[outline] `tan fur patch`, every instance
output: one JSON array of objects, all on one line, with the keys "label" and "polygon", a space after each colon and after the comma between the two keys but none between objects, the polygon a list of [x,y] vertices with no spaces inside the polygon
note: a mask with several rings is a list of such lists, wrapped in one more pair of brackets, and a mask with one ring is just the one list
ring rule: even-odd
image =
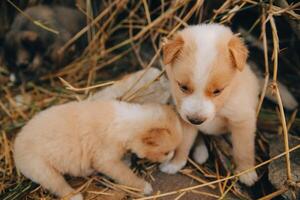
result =
[{"label": "tan fur patch", "polygon": [[248,55],[248,51],[245,45],[241,39],[236,36],[233,36],[229,42],[228,45],[232,60],[233,64],[234,62],[235,67],[241,71],[243,70],[246,64],[246,62]]},{"label": "tan fur patch", "polygon": [[179,36],[175,36],[174,39],[172,39],[166,42],[163,46],[163,60],[164,64],[169,64],[173,62],[178,56],[180,52],[181,49],[183,48],[184,42],[181,36],[177,35]]},{"label": "tan fur patch", "polygon": [[180,143],[182,139],[182,129],[177,115],[170,107],[162,105],[152,104],[147,105],[131,104],[123,102],[102,100],[92,101],[72,102],[50,108],[43,111],[28,122],[23,128],[16,138],[14,145],[14,157],[17,169],[27,177],[33,180],[60,197],[74,193],[74,189],[65,181],[62,175],[66,173],[75,176],[87,176],[96,171],[101,172],[109,176],[119,183],[137,188],[143,191],[148,183],[143,179],[137,176],[123,163],[122,158],[128,150],[136,154],[142,158],[147,158],[155,162],[163,162],[167,160],[170,152],[172,153]]},{"label": "tan fur patch", "polygon": [[[176,81],[184,81],[188,84],[194,84],[195,94],[203,92],[207,97],[198,96],[215,104],[212,115],[213,119],[198,127],[201,132],[209,134],[220,134],[228,131],[232,133],[232,138],[234,159],[237,166],[237,171],[241,171],[253,167],[255,162],[255,148],[254,143],[256,123],[255,112],[257,101],[258,87],[256,78],[254,74],[246,63],[248,51],[242,40],[236,36],[233,35],[230,29],[217,24],[207,24],[198,26],[188,27],[180,32],[185,42],[184,47],[176,61],[176,62],[166,65],[166,70],[172,86],[172,94],[176,101],[176,106],[181,115],[193,114],[195,105],[187,100],[185,101],[190,104],[187,110],[182,109],[182,104],[185,100],[184,95],[178,88]],[[189,151],[194,141],[195,137],[197,131],[192,130],[197,127],[188,124],[184,130],[184,141],[176,151],[175,156],[168,167],[177,167],[179,170],[188,157]],[[257,176],[255,172],[251,172],[240,177],[240,180],[247,185],[251,185],[257,180]],[[192,44],[196,45],[196,51],[185,52],[186,46],[192,46]],[[199,109],[194,111],[202,112],[201,99],[199,99]],[[198,82],[206,85],[196,85],[193,79]],[[202,74],[202,67],[206,67],[205,71]],[[210,53],[210,51],[215,51],[215,47],[217,52]],[[211,34],[214,37],[207,37]],[[200,41],[195,43],[193,40]],[[206,109],[212,113],[212,110]],[[182,119],[186,121],[189,119]]]},{"label": "tan fur patch", "polygon": [[35,42],[38,38],[38,34],[36,32],[30,31],[24,31],[22,32],[21,33],[21,39],[22,41]]},{"label": "tan fur patch", "polygon": [[179,83],[188,87],[190,92],[188,93],[191,94],[195,89],[195,83],[193,83],[192,79],[196,64],[195,52],[197,48],[194,41],[189,38],[184,38],[184,46],[173,63],[166,65],[166,71],[170,80],[173,95],[176,99],[178,106],[179,104],[180,106],[182,97],[186,96],[188,94],[183,93],[180,89],[178,83]]},{"label": "tan fur patch", "polygon": [[[212,70],[209,76],[206,87],[205,93],[207,97],[211,98],[215,105],[217,110],[222,107],[226,100],[228,96],[231,89],[231,85],[230,84],[232,79],[233,79],[236,72],[236,68],[232,65],[231,55],[228,48],[228,38],[224,37],[225,38],[220,38],[220,42],[218,44],[217,48],[218,54],[217,59],[213,62],[212,66]],[[218,90],[221,91],[220,95],[215,96],[214,91]]]},{"label": "tan fur patch", "polygon": [[168,129],[162,128],[152,128],[143,136],[142,141],[145,144],[151,146],[159,146],[160,143],[163,139],[165,137],[168,135],[170,135],[170,131]]}]

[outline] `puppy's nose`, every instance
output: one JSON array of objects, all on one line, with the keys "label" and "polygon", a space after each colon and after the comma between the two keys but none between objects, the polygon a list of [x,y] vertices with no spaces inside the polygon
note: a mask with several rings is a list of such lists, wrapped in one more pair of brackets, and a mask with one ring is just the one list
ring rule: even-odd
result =
[{"label": "puppy's nose", "polygon": [[195,125],[199,125],[203,123],[206,119],[206,118],[193,117],[187,116],[188,121],[193,124]]},{"label": "puppy's nose", "polygon": [[22,69],[28,68],[27,67],[29,63],[28,61],[21,61],[17,63],[17,66]]}]

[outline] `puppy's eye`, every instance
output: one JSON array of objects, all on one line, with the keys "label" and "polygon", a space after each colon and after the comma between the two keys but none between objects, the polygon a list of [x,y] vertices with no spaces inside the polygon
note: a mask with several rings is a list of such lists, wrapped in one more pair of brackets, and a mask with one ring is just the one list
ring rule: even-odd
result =
[{"label": "puppy's eye", "polygon": [[183,84],[182,84],[178,82],[178,85],[180,89],[183,93],[190,93],[191,91],[188,87],[187,85]]},{"label": "puppy's eye", "polygon": [[168,156],[170,152],[165,152],[164,155],[167,156]]},{"label": "puppy's eye", "polygon": [[218,96],[222,93],[223,89],[215,89],[213,92],[213,94],[214,96]]}]

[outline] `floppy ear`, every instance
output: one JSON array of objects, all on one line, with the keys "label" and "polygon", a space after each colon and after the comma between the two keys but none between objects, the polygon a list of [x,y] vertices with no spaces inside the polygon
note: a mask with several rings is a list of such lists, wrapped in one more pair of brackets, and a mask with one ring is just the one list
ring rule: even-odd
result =
[{"label": "floppy ear", "polygon": [[4,56],[4,60],[5,64],[9,67],[12,67],[13,70],[15,65],[16,59],[16,52],[17,54],[16,48],[18,48],[18,45],[16,39],[16,32],[12,31],[10,31],[5,35],[4,46],[4,52],[3,50]]},{"label": "floppy ear", "polygon": [[158,146],[163,142],[162,139],[168,135],[166,134],[170,134],[168,129],[162,128],[152,128],[154,129],[150,129],[142,138],[142,142],[146,145],[153,146]]},{"label": "floppy ear", "polygon": [[16,32],[12,31],[9,31],[6,35],[5,37],[4,46],[5,51],[3,52],[5,53],[9,51],[15,51],[16,45],[16,34],[17,36]]},{"label": "floppy ear", "polygon": [[184,42],[181,36],[179,35],[176,36],[170,40],[166,41],[164,45],[163,43],[163,62],[165,65],[169,64],[175,60],[178,56],[183,47],[184,43]]},{"label": "floppy ear", "polygon": [[36,32],[32,31],[22,31],[21,34],[21,40],[22,42],[33,43],[37,41],[38,39],[38,34]]},{"label": "floppy ear", "polygon": [[229,42],[228,46],[231,57],[232,60],[235,67],[240,71],[242,71],[244,68],[245,67],[248,55],[248,50],[244,43],[239,37],[235,36],[233,36]]}]

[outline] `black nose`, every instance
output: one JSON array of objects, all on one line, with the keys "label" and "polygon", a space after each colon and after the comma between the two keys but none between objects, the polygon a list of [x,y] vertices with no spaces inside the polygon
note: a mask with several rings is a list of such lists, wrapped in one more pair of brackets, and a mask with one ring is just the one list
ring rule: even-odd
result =
[{"label": "black nose", "polygon": [[204,118],[199,118],[187,116],[188,121],[193,124],[195,125],[199,125],[203,123],[206,119]]},{"label": "black nose", "polygon": [[24,69],[28,67],[29,62],[25,61],[23,62],[21,62],[17,63],[17,66],[22,69]]}]

